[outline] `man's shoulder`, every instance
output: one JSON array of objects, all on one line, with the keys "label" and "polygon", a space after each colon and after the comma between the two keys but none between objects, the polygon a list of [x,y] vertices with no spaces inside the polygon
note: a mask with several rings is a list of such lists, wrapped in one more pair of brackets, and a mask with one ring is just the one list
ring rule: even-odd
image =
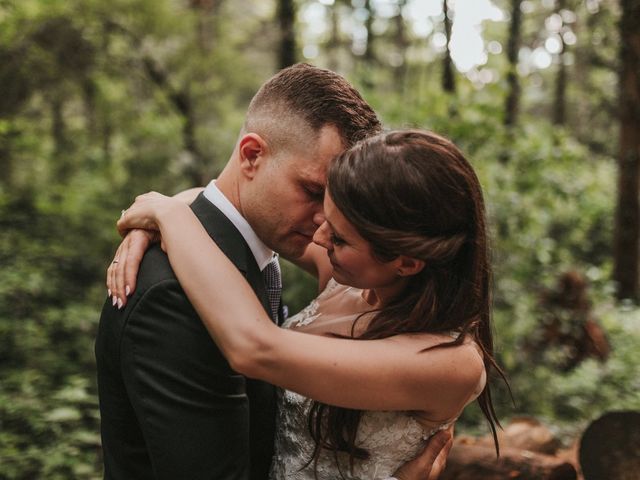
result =
[{"label": "man's shoulder", "polygon": [[183,290],[172,268],[167,255],[161,248],[158,243],[147,250],[141,262],[137,277],[135,290],[127,305],[127,314],[144,315],[150,308],[153,310],[158,308],[171,312],[182,311],[190,305],[187,295]]},{"label": "man's shoulder", "polygon": [[146,252],[142,260],[138,274],[137,281],[137,290],[146,290],[168,280],[178,281],[169,261],[168,257],[165,252],[161,249],[159,244],[155,244]]}]

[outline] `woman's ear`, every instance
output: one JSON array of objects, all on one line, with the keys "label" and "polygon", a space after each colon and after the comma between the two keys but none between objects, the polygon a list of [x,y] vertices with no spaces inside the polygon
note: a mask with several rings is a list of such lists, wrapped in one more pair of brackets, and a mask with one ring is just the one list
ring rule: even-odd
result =
[{"label": "woman's ear", "polygon": [[268,151],[268,146],[265,140],[259,135],[255,133],[247,133],[240,138],[238,145],[240,168],[243,174],[249,178],[253,178],[258,168],[262,164],[261,160],[265,157]]},{"label": "woman's ear", "polygon": [[397,262],[397,269],[396,269],[398,276],[406,277],[414,275],[422,271],[425,266],[425,262],[422,260],[407,256],[401,255],[394,260]]}]

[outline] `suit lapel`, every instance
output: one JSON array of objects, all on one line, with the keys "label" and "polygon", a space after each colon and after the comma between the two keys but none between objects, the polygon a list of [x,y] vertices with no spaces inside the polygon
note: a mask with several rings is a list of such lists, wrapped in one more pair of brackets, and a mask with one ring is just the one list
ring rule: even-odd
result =
[{"label": "suit lapel", "polygon": [[201,193],[191,205],[193,211],[202,224],[209,235],[232,262],[244,275],[256,294],[266,312],[271,312],[262,274],[248,245],[240,233],[229,219]]}]

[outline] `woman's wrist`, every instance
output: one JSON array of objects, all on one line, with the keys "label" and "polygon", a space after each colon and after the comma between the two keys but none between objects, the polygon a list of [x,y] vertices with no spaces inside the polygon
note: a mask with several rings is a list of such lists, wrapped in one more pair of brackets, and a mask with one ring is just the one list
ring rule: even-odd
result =
[{"label": "woman's wrist", "polygon": [[190,210],[189,205],[179,200],[169,198],[156,207],[153,212],[155,222],[161,232],[164,225],[165,226],[174,223],[175,219],[182,217],[187,212]]}]

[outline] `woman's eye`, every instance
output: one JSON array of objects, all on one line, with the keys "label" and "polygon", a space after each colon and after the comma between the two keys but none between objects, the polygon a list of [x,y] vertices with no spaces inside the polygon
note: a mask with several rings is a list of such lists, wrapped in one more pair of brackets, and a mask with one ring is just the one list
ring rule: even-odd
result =
[{"label": "woman's eye", "polygon": [[346,242],[341,238],[339,237],[334,234],[332,234],[331,237],[331,242],[335,245],[342,245]]}]

